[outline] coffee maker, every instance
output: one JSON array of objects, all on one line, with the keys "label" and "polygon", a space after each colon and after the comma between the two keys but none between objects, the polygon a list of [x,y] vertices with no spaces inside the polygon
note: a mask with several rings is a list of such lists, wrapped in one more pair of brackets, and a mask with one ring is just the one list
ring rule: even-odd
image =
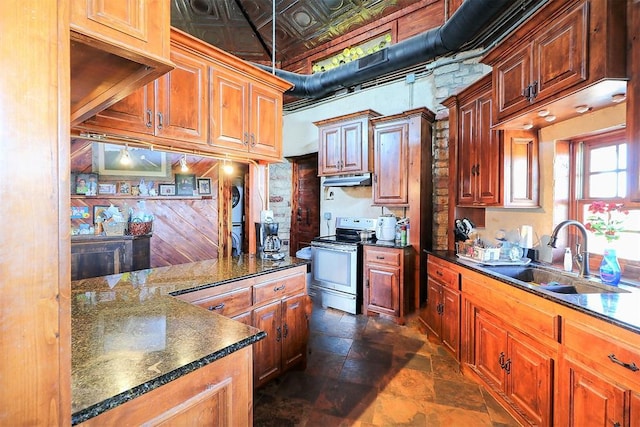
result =
[{"label": "coffee maker", "polygon": [[278,237],[278,228],[279,224],[273,221],[269,218],[264,222],[255,223],[257,247],[258,254],[261,259],[269,259],[276,260],[284,258],[284,253],[280,253],[281,243]]}]

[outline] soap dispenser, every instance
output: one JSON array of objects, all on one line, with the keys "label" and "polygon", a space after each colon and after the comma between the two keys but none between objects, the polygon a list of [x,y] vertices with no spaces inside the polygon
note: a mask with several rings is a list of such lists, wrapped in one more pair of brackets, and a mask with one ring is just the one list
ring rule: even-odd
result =
[{"label": "soap dispenser", "polygon": [[573,259],[571,251],[571,249],[567,247],[565,250],[564,259],[564,270],[569,272],[572,271],[573,263]]}]

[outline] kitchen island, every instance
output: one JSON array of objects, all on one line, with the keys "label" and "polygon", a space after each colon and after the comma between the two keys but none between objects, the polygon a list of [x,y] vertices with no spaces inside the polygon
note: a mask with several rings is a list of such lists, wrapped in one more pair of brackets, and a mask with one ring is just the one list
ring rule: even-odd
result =
[{"label": "kitchen island", "polygon": [[[220,377],[220,386],[202,378],[204,391],[221,389],[225,392],[215,398],[224,404],[224,398],[240,406],[241,418],[234,418],[235,423],[252,414],[251,345],[264,339],[267,334],[261,330],[212,312],[176,298],[190,293],[251,280],[258,284],[275,276],[281,277],[288,270],[305,270],[306,261],[295,258],[286,258],[278,262],[261,260],[249,254],[238,257],[226,258],[137,271],[76,281],[72,283],[72,424],[97,421],[103,422],[113,413],[117,420],[119,406],[129,405],[145,396],[160,401],[164,398],[158,393],[161,387],[174,387],[167,395],[181,395],[174,389],[181,379],[217,365],[241,375],[239,379]],[[234,369],[224,364],[225,359],[239,356],[246,369]],[[147,418],[162,421],[150,406]],[[246,405],[233,399],[245,398]]]}]

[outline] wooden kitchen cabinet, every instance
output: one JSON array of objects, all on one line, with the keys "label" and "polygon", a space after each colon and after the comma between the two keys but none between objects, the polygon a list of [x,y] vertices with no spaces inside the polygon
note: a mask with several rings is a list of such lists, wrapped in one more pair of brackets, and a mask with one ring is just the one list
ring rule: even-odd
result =
[{"label": "wooden kitchen cabinet", "polygon": [[94,426],[139,425],[158,426],[195,425],[228,426],[251,425],[253,418],[253,393],[251,382],[252,346],[241,349],[136,398],[122,404],[80,424],[85,427]]},{"label": "wooden kitchen cabinet", "polygon": [[430,256],[427,259],[427,286],[426,305],[420,309],[420,319],[428,329],[430,336],[449,350],[456,360],[460,361],[460,309],[461,299],[459,274],[450,267],[449,262]]},{"label": "wooden kitchen cabinet", "polygon": [[364,290],[363,294],[364,310],[367,314],[382,314],[392,317],[398,324],[404,324],[406,315],[413,306],[413,296],[410,273],[413,273],[412,251],[408,248],[399,248],[364,245]]},{"label": "wooden kitchen cabinet", "polygon": [[409,176],[408,172],[409,152],[408,129],[409,123],[405,120],[380,123],[376,123],[374,130],[374,169],[373,192],[373,203],[377,205],[392,206],[406,206],[408,202],[409,186]]},{"label": "wooden kitchen cabinet", "polygon": [[575,316],[566,316],[564,320],[563,342],[565,349],[559,368],[559,399],[558,422],[562,425],[599,425],[640,426],[640,347],[636,338],[624,331],[597,319],[589,319],[577,313]]},{"label": "wooden kitchen cabinet", "polygon": [[540,206],[539,199],[539,145],[536,132],[505,130],[503,134],[504,151],[503,168],[502,206],[506,208],[534,208]]},{"label": "wooden kitchen cabinet", "polygon": [[[513,118],[530,113],[529,122],[538,128],[544,125],[544,117],[536,117],[539,110],[553,101],[609,79],[618,80],[618,82],[603,83],[588,101],[598,103],[597,97],[608,104],[613,93],[624,93],[626,76],[625,63],[625,2],[610,0],[597,1],[579,0],[550,4],[535,15],[486,56],[483,61],[493,67],[493,125],[500,125]],[[565,120],[565,114],[577,115],[573,107],[582,103],[574,101],[570,104],[561,108],[549,106],[549,114]],[[525,121],[519,120],[519,129]],[[598,105],[590,104],[592,108]]]},{"label": "wooden kitchen cabinet", "polygon": [[120,100],[142,86],[171,70],[173,66],[169,57],[170,3],[166,0],[130,0],[114,2],[108,2],[96,0],[73,0],[70,4],[71,54],[71,125],[76,124]]},{"label": "wooden kitchen cabinet", "polygon": [[381,115],[373,110],[366,110],[342,116],[315,122],[314,123],[319,129],[318,172],[318,176],[325,176],[368,173],[372,172],[373,163],[372,142],[373,135],[370,119]]},{"label": "wooden kitchen cabinet", "polygon": [[281,157],[282,92],[268,87],[248,78],[244,75],[220,66],[210,66],[209,71],[211,86],[211,117],[212,139],[211,144],[222,149],[279,159]]},{"label": "wooden kitchen cabinet", "polygon": [[86,278],[97,277],[150,268],[150,235],[143,236],[117,236],[113,237],[103,236],[74,236],[71,240],[71,280],[77,280]]},{"label": "wooden kitchen cabinet", "polygon": [[150,84],[139,89],[123,100],[96,115],[79,126],[84,129],[134,137],[138,136],[151,136],[178,141],[178,145],[193,144],[205,145],[208,140],[207,62],[200,56],[188,50],[180,43],[181,37],[177,32],[172,32],[171,59],[175,65],[174,70]]}]

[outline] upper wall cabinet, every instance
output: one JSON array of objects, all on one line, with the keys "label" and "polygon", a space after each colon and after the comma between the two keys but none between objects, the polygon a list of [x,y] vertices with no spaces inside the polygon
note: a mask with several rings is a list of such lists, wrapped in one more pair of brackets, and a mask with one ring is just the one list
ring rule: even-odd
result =
[{"label": "upper wall cabinet", "polygon": [[122,99],[134,91],[174,68],[169,58],[170,4],[168,0],[124,0],[115,2],[95,0],[72,0],[70,6],[71,51],[70,56],[71,90],[71,125],[76,124]]},{"label": "upper wall cabinet", "polygon": [[275,158],[281,158],[282,120],[282,92],[268,87],[230,70],[215,65],[210,67],[211,113],[212,145],[228,150]]},{"label": "upper wall cabinet", "polygon": [[175,69],[76,127],[83,130],[105,134],[110,137],[124,137],[143,141],[159,148],[166,147],[187,149],[195,152],[212,153],[259,160],[280,160],[282,143],[282,93],[290,87],[289,83],[254,67],[241,60],[176,29],[171,29],[171,59],[175,64]]},{"label": "upper wall cabinet", "polygon": [[324,176],[367,173],[372,172],[372,140],[373,136],[370,119],[381,115],[371,109],[355,113],[325,120],[313,122],[319,129],[318,176]]},{"label": "upper wall cabinet", "polygon": [[575,107],[580,106],[593,110],[611,105],[613,95],[626,93],[625,24],[626,2],[617,0],[573,0],[550,2],[528,21],[486,56],[482,61],[493,66],[493,92],[494,126],[511,129],[523,129],[548,125],[553,119],[562,120],[581,114]]}]

